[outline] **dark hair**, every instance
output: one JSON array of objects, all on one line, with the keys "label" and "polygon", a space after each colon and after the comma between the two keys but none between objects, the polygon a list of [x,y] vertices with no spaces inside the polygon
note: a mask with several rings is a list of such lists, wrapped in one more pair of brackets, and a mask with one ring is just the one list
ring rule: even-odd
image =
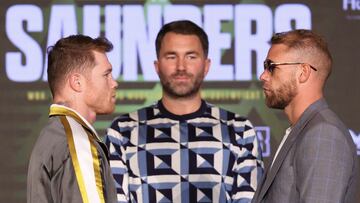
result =
[{"label": "dark hair", "polygon": [[72,35],[65,38],[58,40],[55,45],[48,48],[48,80],[49,86],[53,96],[62,84],[70,72],[77,71],[83,72],[95,66],[95,60],[94,55],[92,51],[98,51],[104,53],[112,50],[113,46],[110,41],[105,38],[101,37],[94,39],[88,36],[82,35]]},{"label": "dark hair", "polygon": [[159,53],[161,48],[162,41],[164,37],[167,33],[172,32],[179,34],[190,35],[196,35],[199,39],[202,45],[203,51],[205,56],[207,57],[208,55],[208,50],[209,44],[208,37],[204,30],[200,27],[194,23],[188,20],[181,20],[177,21],[174,21],[164,25],[160,30],[156,38],[155,44],[157,57],[159,57]]},{"label": "dark hair", "polygon": [[310,30],[302,29],[297,29],[299,30],[294,30],[286,32],[277,33],[272,36],[271,40],[271,44],[283,44],[292,49],[303,50],[309,53],[317,53],[315,57],[322,56],[318,60],[322,67],[316,67],[320,68],[320,72],[322,72],[325,79],[326,80],[329,76],[331,72],[332,57],[328,48],[328,46],[324,38]]}]

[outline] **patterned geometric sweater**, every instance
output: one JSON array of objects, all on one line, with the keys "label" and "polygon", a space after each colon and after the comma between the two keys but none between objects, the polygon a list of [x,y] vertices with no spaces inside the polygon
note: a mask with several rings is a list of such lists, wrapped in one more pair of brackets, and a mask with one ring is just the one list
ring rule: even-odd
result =
[{"label": "patterned geometric sweater", "polygon": [[263,165],[260,147],[254,130],[250,121],[245,118],[202,101],[201,107],[196,112],[185,115],[175,115],[167,111],[160,100],[155,104],[131,113],[115,118],[107,132],[105,140],[110,152],[110,163],[116,184],[118,202],[142,202],[146,203],[163,202],[218,202],[222,203],[229,202],[251,202],[255,190],[263,174]]}]

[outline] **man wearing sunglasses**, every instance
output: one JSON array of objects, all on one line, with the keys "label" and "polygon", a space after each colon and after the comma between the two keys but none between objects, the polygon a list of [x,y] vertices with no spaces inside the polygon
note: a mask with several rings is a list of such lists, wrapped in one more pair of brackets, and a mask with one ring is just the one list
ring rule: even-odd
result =
[{"label": "man wearing sunglasses", "polygon": [[347,128],[328,106],[323,96],[323,88],[331,72],[332,59],[325,40],[310,30],[295,30],[276,34],[271,38],[271,46],[264,64],[264,71],[260,77],[266,99],[266,105],[271,108],[284,110],[290,124],[276,152],[272,162],[265,174],[262,182],[258,188],[252,202],[258,203],[263,202],[269,203],[276,202],[358,202],[355,198],[359,168],[356,153],[356,149]]}]

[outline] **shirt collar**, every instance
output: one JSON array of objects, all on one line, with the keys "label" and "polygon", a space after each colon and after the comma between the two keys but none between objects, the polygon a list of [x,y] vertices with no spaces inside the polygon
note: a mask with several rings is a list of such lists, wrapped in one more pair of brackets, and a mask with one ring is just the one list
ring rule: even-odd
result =
[{"label": "shirt collar", "polygon": [[65,116],[69,116],[76,120],[78,122],[83,126],[89,130],[94,136],[95,134],[96,139],[100,140],[97,134],[97,133],[91,124],[82,116],[75,110],[69,107],[62,105],[56,104],[52,104],[50,107],[49,117],[54,116],[62,115]]}]

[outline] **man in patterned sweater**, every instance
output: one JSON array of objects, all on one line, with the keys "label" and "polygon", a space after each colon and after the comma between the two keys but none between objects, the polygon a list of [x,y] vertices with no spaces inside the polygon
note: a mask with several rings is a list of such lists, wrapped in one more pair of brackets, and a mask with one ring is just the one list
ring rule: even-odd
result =
[{"label": "man in patterned sweater", "polygon": [[210,61],[207,57],[208,53],[208,39],[206,33],[199,27],[190,21],[175,21],[163,26],[157,36],[156,43],[157,60],[154,64],[163,88],[163,97],[153,105],[119,117],[114,120],[107,132],[106,143],[110,151],[110,163],[114,177],[117,183],[117,194],[118,202],[184,202],[250,202],[263,172],[263,164],[259,144],[251,122],[245,118],[214,106],[201,99],[200,87],[209,69]]}]

